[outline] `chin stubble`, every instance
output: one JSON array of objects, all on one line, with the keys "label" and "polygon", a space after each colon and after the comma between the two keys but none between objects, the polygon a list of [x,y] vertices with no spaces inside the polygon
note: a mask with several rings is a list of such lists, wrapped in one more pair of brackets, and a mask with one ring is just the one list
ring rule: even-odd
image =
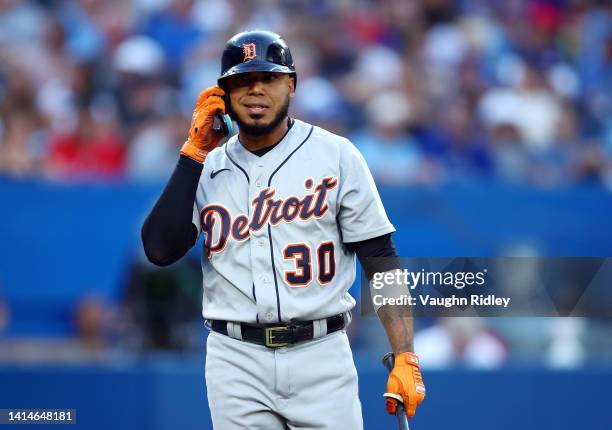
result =
[{"label": "chin stubble", "polygon": [[271,132],[287,117],[289,109],[290,98],[288,95],[283,105],[277,114],[271,122],[267,124],[257,125],[253,125],[245,124],[234,112],[230,104],[228,111],[230,116],[236,123],[242,132],[252,136],[262,136]]}]

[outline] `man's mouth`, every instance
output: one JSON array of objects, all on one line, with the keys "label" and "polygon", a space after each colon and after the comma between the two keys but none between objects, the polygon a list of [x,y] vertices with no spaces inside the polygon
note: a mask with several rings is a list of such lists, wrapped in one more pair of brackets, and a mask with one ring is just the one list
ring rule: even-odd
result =
[{"label": "man's mouth", "polygon": [[253,103],[245,104],[248,113],[252,115],[260,115],[265,113],[268,108],[266,105]]}]

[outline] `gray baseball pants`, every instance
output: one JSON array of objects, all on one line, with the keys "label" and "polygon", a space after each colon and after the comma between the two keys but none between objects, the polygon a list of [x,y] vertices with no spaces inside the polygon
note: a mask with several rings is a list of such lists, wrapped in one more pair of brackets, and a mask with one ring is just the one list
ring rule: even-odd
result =
[{"label": "gray baseball pants", "polygon": [[313,340],[275,349],[250,343],[214,332],[208,336],[205,372],[208,401],[215,430],[227,430],[246,429],[250,430],[325,429],[334,430],[341,429],[362,430],[363,426],[360,402],[358,396],[358,380],[346,332],[342,330]]}]

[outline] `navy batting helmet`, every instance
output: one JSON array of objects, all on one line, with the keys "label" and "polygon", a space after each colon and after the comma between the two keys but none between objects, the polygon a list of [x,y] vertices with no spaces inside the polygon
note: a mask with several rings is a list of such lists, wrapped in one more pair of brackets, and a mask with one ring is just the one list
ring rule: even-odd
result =
[{"label": "navy batting helmet", "polygon": [[278,34],[268,31],[255,30],[237,34],[227,41],[222,55],[221,66],[221,74],[218,80],[218,85],[222,86],[223,80],[227,77],[238,74],[252,72],[270,72],[291,74],[296,79],[295,69],[291,53],[286,43]]}]

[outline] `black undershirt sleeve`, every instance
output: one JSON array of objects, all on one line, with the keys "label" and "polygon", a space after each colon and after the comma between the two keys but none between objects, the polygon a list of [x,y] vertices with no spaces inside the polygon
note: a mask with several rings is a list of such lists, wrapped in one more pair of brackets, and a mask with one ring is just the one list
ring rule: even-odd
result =
[{"label": "black undershirt sleeve", "polygon": [[203,165],[185,156],[181,155],[176,167],[168,183],[142,226],[141,235],[146,255],[151,262],[159,266],[167,266],[182,258],[197,241],[197,229],[192,221],[194,203]]},{"label": "black undershirt sleeve", "polygon": [[393,241],[390,234],[385,235],[359,242],[346,243],[345,245],[350,251],[355,252],[366,274],[368,280],[371,280],[375,272],[384,272],[401,268],[401,264]]}]

